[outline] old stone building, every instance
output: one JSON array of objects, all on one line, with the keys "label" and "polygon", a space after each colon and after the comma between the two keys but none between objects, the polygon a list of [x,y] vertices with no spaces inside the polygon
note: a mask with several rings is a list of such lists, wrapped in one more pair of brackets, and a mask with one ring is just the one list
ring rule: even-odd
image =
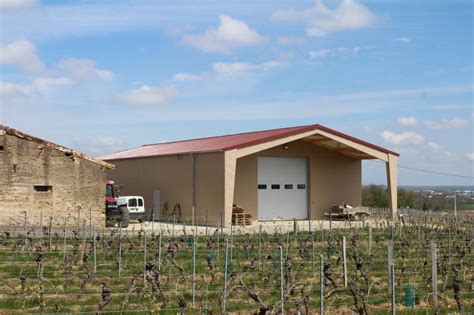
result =
[{"label": "old stone building", "polygon": [[104,196],[105,192],[106,170],[115,167],[110,164],[65,147],[31,136],[9,127],[0,125],[0,225],[14,227],[24,226],[25,212],[29,227],[47,225],[52,217],[52,226],[62,226],[67,218],[71,227],[78,223],[83,225],[85,219],[88,227],[91,220],[97,226],[103,226],[105,222]]}]

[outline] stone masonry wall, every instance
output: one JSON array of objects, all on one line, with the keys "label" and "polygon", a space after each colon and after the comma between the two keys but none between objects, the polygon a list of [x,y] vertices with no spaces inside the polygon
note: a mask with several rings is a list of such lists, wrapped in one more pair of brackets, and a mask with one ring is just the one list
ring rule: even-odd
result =
[{"label": "stone masonry wall", "polygon": [[[28,227],[48,225],[50,216],[54,227],[62,227],[66,218],[68,222],[69,230],[76,229],[78,224],[82,225],[85,218],[87,228],[90,223],[90,217],[95,226],[102,228],[105,224],[105,185],[106,175],[104,167],[97,164],[33,141],[29,141],[9,134],[0,134],[0,226],[22,229],[24,224],[25,210],[27,215]],[[35,191],[34,185],[51,185],[51,191],[43,192]]]}]

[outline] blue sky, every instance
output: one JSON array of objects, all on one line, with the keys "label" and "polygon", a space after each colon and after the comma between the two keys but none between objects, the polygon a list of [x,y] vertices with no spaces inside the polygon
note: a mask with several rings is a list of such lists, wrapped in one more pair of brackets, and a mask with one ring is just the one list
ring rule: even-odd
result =
[{"label": "blue sky", "polygon": [[[473,1],[278,1],[63,1],[0,0],[1,49],[0,54],[0,122],[29,133],[97,156],[142,144],[304,124],[320,123],[401,153],[400,165],[474,177],[473,104]],[[440,176],[400,169],[400,185],[473,185],[473,179]],[[381,163],[364,161],[363,183],[385,183],[385,170]]]}]

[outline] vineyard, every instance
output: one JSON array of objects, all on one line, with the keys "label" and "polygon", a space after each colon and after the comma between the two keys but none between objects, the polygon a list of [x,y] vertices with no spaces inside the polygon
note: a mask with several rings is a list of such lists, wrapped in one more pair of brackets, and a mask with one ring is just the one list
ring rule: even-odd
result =
[{"label": "vineyard", "polygon": [[204,233],[195,233],[192,226],[178,233],[169,229],[150,231],[139,230],[132,232],[119,229],[96,230],[82,229],[54,232],[46,226],[39,233],[31,229],[26,233],[3,228],[0,241],[0,313],[71,313],[75,312],[126,313],[197,313],[202,314],[239,313],[275,314],[284,312],[289,314],[340,313],[376,314],[399,313],[474,313],[474,287],[473,218],[458,219],[418,215],[395,227],[382,218],[364,223],[362,227],[356,227],[349,222],[345,228],[322,229],[317,222],[304,229],[300,222],[289,232],[275,228],[272,234],[257,228],[250,233],[210,228]]}]

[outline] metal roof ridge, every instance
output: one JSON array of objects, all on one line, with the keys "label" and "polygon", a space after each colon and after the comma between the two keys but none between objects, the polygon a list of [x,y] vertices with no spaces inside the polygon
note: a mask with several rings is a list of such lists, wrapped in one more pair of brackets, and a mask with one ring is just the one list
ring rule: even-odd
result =
[{"label": "metal roof ridge", "polygon": [[307,127],[313,126],[317,126],[317,124],[312,124],[310,125],[304,125],[288,127],[274,128],[273,129],[259,130],[243,132],[228,134],[223,135],[209,136],[190,139],[177,140],[158,143],[145,144],[139,147],[141,147],[168,144],[193,141],[209,139],[226,137],[233,136],[237,136],[254,133],[259,133],[275,131],[279,130],[292,129]]}]

